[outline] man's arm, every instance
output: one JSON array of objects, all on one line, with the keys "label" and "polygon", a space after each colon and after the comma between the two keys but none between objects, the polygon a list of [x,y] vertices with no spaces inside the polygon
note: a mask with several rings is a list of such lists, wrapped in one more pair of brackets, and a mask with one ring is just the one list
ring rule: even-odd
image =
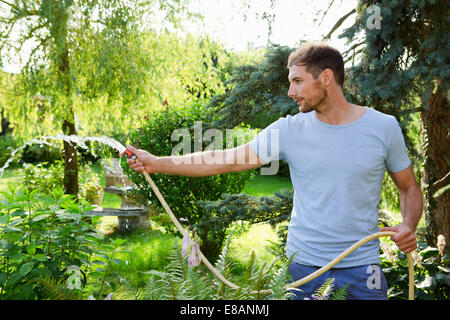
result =
[{"label": "man's arm", "polygon": [[407,253],[415,249],[417,245],[415,234],[416,228],[422,214],[423,206],[423,202],[422,193],[418,184],[416,181],[411,165],[407,168],[398,172],[388,172],[390,176],[398,188],[400,197],[400,207],[403,220],[400,225],[393,227],[381,228],[380,231],[394,231],[398,233],[392,239],[401,251]]},{"label": "man's arm", "polygon": [[198,152],[180,156],[171,156],[159,157],[152,155],[145,150],[137,149],[131,146],[126,147],[137,156],[137,162],[129,159],[128,163],[131,169],[139,172],[146,171],[149,173],[160,173],[196,177],[209,176],[233,172],[245,171],[263,166],[265,164],[251,148],[247,143],[238,147],[230,149]]}]

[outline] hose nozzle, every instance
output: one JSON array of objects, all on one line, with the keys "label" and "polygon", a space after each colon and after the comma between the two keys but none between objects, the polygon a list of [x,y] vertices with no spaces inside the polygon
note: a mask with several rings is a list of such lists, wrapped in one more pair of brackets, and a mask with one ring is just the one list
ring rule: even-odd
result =
[{"label": "hose nozzle", "polygon": [[124,152],[124,156],[125,156],[129,159],[133,160],[137,159],[137,156],[127,149]]}]

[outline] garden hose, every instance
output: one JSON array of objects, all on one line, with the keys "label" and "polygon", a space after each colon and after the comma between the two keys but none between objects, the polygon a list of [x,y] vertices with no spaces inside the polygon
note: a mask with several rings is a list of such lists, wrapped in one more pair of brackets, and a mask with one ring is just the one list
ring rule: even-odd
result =
[{"label": "garden hose", "polygon": [[[351,246],[330,262],[318,270],[303,278],[291,283],[284,288],[287,289],[291,289],[302,285],[310,281],[324,273],[330,269],[362,245],[377,238],[387,236],[394,236],[396,233],[392,231],[385,231],[372,234],[358,241]],[[175,216],[157,187],[147,172],[144,169],[143,173],[147,181],[172,221],[183,236],[189,233],[183,227]],[[226,285],[235,290],[241,288],[228,280],[219,273],[203,254],[199,249],[198,252],[201,260],[212,273]],[[414,268],[412,256],[412,251],[407,254],[409,277],[409,300],[414,300]],[[267,295],[272,293],[272,290],[268,289],[253,292],[256,293]],[[137,160],[135,155],[127,150],[125,154],[128,158]]]}]

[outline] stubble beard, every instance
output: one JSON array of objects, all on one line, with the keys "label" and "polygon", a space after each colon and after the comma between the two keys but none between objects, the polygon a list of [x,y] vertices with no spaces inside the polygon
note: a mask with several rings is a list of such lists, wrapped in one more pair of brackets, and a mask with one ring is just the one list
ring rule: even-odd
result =
[{"label": "stubble beard", "polygon": [[315,111],[319,113],[323,113],[325,108],[327,108],[327,106],[328,96],[326,91],[323,87],[319,85],[318,88],[318,93],[312,97],[308,99],[305,99],[303,105],[299,106],[299,109],[301,113],[308,113],[312,111]]}]

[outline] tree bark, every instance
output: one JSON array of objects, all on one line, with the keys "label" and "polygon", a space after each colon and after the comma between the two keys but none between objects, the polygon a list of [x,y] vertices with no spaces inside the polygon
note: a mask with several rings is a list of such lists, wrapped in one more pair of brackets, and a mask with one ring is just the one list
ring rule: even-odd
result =
[{"label": "tree bark", "polygon": [[[65,119],[64,119],[62,128],[64,135],[76,135],[75,118],[71,104],[71,88],[70,77],[69,52],[66,46],[61,52],[59,63],[59,67],[61,72],[61,80],[64,86],[63,91],[67,99],[65,109],[67,110]],[[75,143],[70,143],[64,140],[64,159],[65,163],[64,168],[64,183],[65,193],[77,196],[79,191],[78,174],[78,152]]]},{"label": "tree bark", "polygon": [[439,89],[434,92],[431,96],[429,108],[421,112],[423,145],[424,159],[422,175],[422,184],[425,198],[424,207],[426,227],[426,240],[428,245],[436,247],[437,242],[437,238],[440,234],[444,236],[446,244],[444,249],[446,253],[450,253],[450,189],[437,197],[433,196],[437,191],[448,183],[447,179],[443,179],[448,173],[450,165],[450,111],[447,98]]},{"label": "tree bark", "polygon": [[[76,144],[64,141],[64,159],[65,163],[64,168],[64,183],[65,193],[75,195],[77,195],[79,191],[78,176],[78,153],[76,148]],[[76,133],[75,125],[72,121],[64,120],[63,125],[63,131],[65,135],[75,135]]]},{"label": "tree bark", "polygon": [[9,122],[7,118],[4,117],[4,110],[2,107],[1,112],[1,125],[0,136],[3,135],[4,135],[9,132],[12,132],[12,128],[9,127],[10,122]]}]

